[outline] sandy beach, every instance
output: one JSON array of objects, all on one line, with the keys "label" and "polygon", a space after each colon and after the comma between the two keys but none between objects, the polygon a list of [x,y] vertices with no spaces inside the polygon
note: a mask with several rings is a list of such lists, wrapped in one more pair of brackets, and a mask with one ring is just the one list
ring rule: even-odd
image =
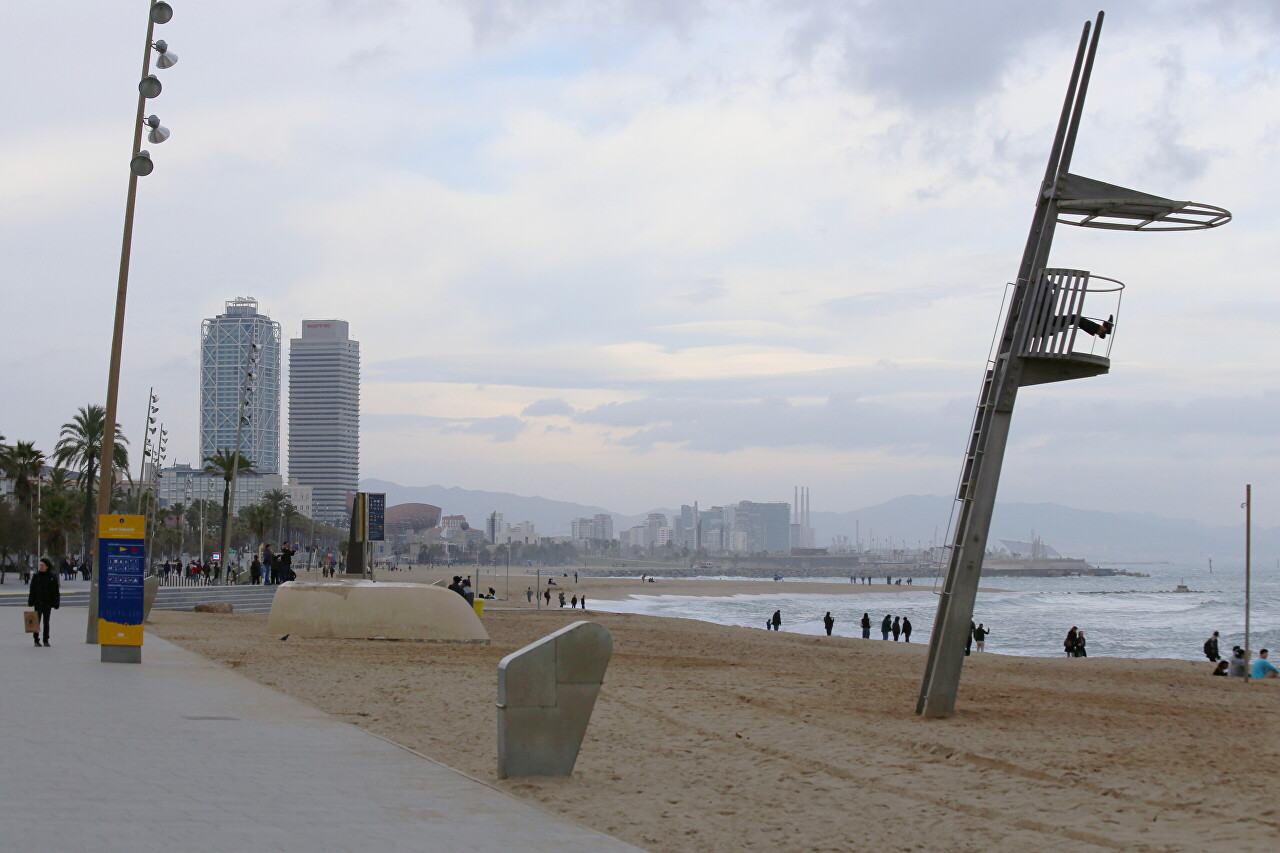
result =
[{"label": "sandy beach", "polygon": [[[634,595],[716,596],[786,594],[853,595],[871,593],[917,592],[933,588],[930,581],[914,584],[889,585],[882,582],[869,584],[819,581],[724,580],[712,579],[656,578],[651,582],[643,582],[638,578],[598,577],[581,574],[575,583],[572,570],[545,569],[540,576],[513,568],[508,582],[504,568],[483,567],[482,573],[476,574],[474,565],[449,569],[378,570],[377,580],[394,582],[449,583],[453,575],[471,576],[479,591],[495,590],[498,597],[492,607],[530,607],[525,594],[527,589],[552,589],[552,601],[555,606],[557,593],[562,590],[569,596],[586,594],[589,600],[623,600]],[[299,573],[299,580],[325,580],[315,573]],[[995,592],[1000,590],[983,585],[983,592]],[[554,586],[548,586],[548,580],[556,581]]]},{"label": "sandy beach", "polygon": [[[1207,664],[1164,660],[1017,658],[985,653],[968,658],[957,716],[928,722],[912,714],[925,648],[875,640],[816,637],[628,614],[589,613],[614,634],[615,654],[573,777],[498,781],[495,770],[496,664],[510,652],[584,615],[558,610],[493,610],[484,619],[493,644],[483,647],[397,642],[288,639],[266,635],[266,617],[156,612],[152,631],[352,723],[604,832],[654,851],[809,850],[1022,851],[1271,851],[1280,847],[1280,807],[1276,806],[1280,681],[1250,682],[1210,677]],[[603,598],[607,583],[587,595]]]}]

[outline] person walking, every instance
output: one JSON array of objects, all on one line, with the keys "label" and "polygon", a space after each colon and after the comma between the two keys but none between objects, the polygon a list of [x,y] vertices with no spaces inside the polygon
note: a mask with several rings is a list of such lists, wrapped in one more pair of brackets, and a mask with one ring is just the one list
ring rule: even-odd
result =
[{"label": "person walking", "polygon": [[826,633],[827,636],[831,636],[835,621],[830,611],[828,611],[824,617],[823,621]]},{"label": "person walking", "polygon": [[779,631],[782,621],[780,610],[775,610],[775,611],[771,618],[771,622],[773,626],[773,631]]},{"label": "person walking", "polygon": [[912,626],[908,617],[904,616],[902,620],[902,632],[904,641],[909,643],[912,630]]},{"label": "person walking", "polygon": [[562,590],[558,594],[559,607],[562,608],[566,605],[566,599],[565,594]]},{"label": "person walking", "polygon": [[1078,628],[1074,625],[1068,632],[1064,641],[1064,650],[1067,657],[1075,657],[1076,646],[1078,635]]},{"label": "person walking", "polygon": [[861,620],[860,624],[862,631],[862,638],[869,640],[871,628],[871,621],[869,617],[869,613],[865,613]]},{"label": "person walking", "polygon": [[531,586],[527,588],[526,593],[527,602],[532,603],[533,591]]},{"label": "person walking", "polygon": [[1204,654],[1210,662],[1216,662],[1220,660],[1219,645],[1219,632],[1214,631],[1211,637],[1205,641],[1203,648]]},{"label": "person walking", "polygon": [[899,617],[895,616],[891,625],[891,631],[893,635],[893,639],[895,642],[899,641],[901,630],[901,626]]},{"label": "person walking", "polygon": [[575,593],[571,598],[571,609],[577,609],[578,599],[577,595]]},{"label": "person walking", "polygon": [[986,629],[982,623],[979,623],[973,631],[973,638],[978,652],[983,652],[985,639],[990,632]]},{"label": "person walking", "polygon": [[[34,609],[38,616],[37,628],[43,627],[43,646],[49,648],[50,624],[51,610],[60,608],[60,587],[58,577],[54,572],[52,562],[47,558],[42,557],[38,563],[36,573],[31,577],[27,605]],[[41,647],[40,631],[33,632],[34,646]]]},{"label": "person walking", "polygon": [[882,640],[886,641],[888,640],[891,627],[891,615],[886,615],[882,621],[881,626]]},{"label": "person walking", "polygon": [[544,598],[547,606],[549,607],[550,602],[551,598],[551,592],[549,588],[544,591]]}]

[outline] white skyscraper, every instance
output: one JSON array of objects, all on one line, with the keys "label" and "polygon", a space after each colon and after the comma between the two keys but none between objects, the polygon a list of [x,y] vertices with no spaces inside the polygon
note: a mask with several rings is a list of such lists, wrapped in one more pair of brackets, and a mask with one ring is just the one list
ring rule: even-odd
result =
[{"label": "white skyscraper", "polygon": [[280,325],[259,311],[257,299],[241,297],[225,302],[225,313],[203,321],[201,337],[200,460],[222,451],[230,452],[235,448],[240,401],[252,344],[260,347],[255,373],[247,383],[249,390],[239,451],[254,464],[254,471],[266,474],[280,474],[280,374],[281,364]]},{"label": "white skyscraper", "polygon": [[360,370],[359,343],[348,338],[349,329],[346,320],[303,320],[301,337],[290,341],[289,412],[289,475],[300,484],[312,486],[316,520],[341,524],[347,515],[346,495],[357,491],[359,475],[359,416]]}]

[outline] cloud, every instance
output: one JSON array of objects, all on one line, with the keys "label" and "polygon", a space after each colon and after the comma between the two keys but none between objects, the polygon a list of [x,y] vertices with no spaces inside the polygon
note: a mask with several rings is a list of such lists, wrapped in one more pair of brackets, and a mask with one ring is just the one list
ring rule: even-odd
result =
[{"label": "cloud", "polygon": [[573,407],[563,400],[558,398],[552,399],[542,399],[526,407],[521,413],[524,417],[535,417],[565,415],[570,415],[574,413]]}]

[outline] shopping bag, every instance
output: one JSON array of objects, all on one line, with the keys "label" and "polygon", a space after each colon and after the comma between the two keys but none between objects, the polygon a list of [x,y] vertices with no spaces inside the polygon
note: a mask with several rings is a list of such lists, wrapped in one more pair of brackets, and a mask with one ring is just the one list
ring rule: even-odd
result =
[{"label": "shopping bag", "polygon": [[40,621],[39,615],[35,610],[24,611],[24,633],[36,633],[39,631]]}]

